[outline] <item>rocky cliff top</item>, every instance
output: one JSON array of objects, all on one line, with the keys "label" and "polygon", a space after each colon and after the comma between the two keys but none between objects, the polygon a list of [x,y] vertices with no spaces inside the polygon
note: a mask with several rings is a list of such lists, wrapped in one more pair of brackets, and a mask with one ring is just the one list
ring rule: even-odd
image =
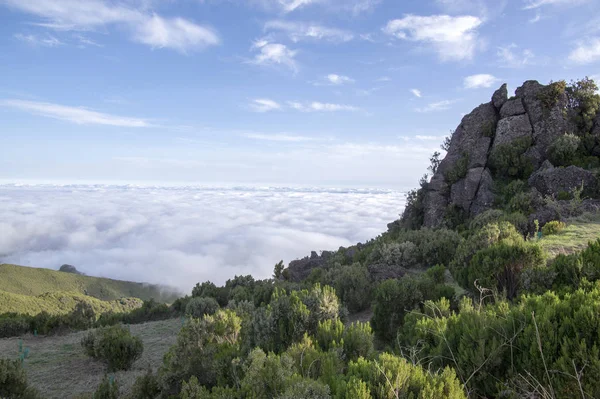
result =
[{"label": "rocky cliff top", "polygon": [[459,213],[467,217],[472,217],[492,208],[497,200],[494,188],[497,181],[508,181],[512,179],[522,179],[540,196],[556,196],[564,192],[572,192],[582,186],[588,192],[596,192],[598,187],[596,174],[577,166],[558,168],[549,161],[551,148],[566,134],[577,133],[591,143],[589,150],[591,156],[600,154],[600,116],[594,108],[596,118],[589,131],[583,131],[577,124],[577,106],[562,82],[544,85],[532,80],[526,82],[516,90],[515,96],[509,98],[506,83],[494,92],[490,102],[480,105],[462,119],[452,136],[447,153],[428,183],[410,200],[401,222],[405,227],[416,228],[420,226],[434,228],[443,226],[451,213]]}]

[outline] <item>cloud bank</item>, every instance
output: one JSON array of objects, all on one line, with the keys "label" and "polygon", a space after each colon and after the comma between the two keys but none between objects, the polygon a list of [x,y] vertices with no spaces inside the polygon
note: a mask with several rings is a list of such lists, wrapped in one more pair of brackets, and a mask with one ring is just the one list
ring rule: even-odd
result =
[{"label": "cloud bank", "polygon": [[404,195],[398,191],[378,190],[259,188],[234,188],[98,186],[25,186],[5,185],[0,187],[0,262],[56,269],[63,263],[72,264],[86,274],[112,278],[172,285],[188,292],[198,282],[208,280],[221,283],[235,275],[250,274],[258,278],[269,277],[276,262],[283,259],[285,263],[310,254],[311,250],[332,250],[374,237],[386,230],[386,224],[397,218],[404,206]]}]

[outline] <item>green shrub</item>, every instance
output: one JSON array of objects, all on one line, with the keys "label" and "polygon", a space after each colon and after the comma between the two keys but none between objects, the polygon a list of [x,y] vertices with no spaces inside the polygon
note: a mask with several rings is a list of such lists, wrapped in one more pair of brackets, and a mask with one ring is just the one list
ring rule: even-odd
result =
[{"label": "green shrub", "polygon": [[27,377],[20,360],[16,360],[0,359],[0,398],[15,399],[36,399],[40,397],[36,390],[28,386]]},{"label": "green shrub", "polygon": [[445,177],[446,181],[451,185],[457,182],[466,176],[468,171],[469,158],[468,154],[464,153],[455,163],[451,169],[446,172]]},{"label": "green shrub", "polygon": [[549,109],[557,105],[560,99],[564,94],[566,90],[566,82],[563,80],[561,80],[556,82],[552,82],[542,90],[538,94],[538,99],[541,101],[544,108]]},{"label": "green shrub", "polygon": [[208,297],[195,297],[191,298],[186,307],[186,315],[197,318],[202,318],[206,314],[211,315],[215,313],[219,308],[219,304],[214,298]]},{"label": "green shrub", "polygon": [[558,166],[567,166],[573,164],[576,158],[581,141],[579,137],[573,134],[566,134],[555,139],[548,149],[548,158],[553,165]]},{"label": "green shrub", "polygon": [[544,253],[539,245],[525,242],[521,236],[518,240],[505,239],[485,249],[478,251],[471,260],[469,267],[464,270],[462,276],[463,287],[478,294],[475,283],[481,287],[496,290],[500,293],[504,292],[509,300],[515,298],[519,292],[520,286],[520,274],[524,269],[542,267],[545,263]]},{"label": "green shrub", "polygon": [[532,141],[531,137],[521,137],[505,144],[499,145],[491,152],[489,160],[491,168],[495,175],[500,177],[519,178],[528,178],[534,168],[531,159],[525,155],[526,151],[531,147]]},{"label": "green shrub", "polygon": [[119,399],[119,386],[116,380],[111,379],[107,376],[105,376],[94,393],[93,395],[93,399]]},{"label": "green shrub", "polygon": [[338,268],[333,268],[330,272],[333,286],[338,296],[351,313],[355,313],[366,309],[370,306],[371,300],[371,293],[372,289],[371,285],[370,276],[367,268],[358,263],[349,266],[342,266]]},{"label": "green shrub", "polygon": [[289,386],[282,395],[278,396],[277,399],[329,399],[331,398],[329,386],[323,384],[317,381],[307,379],[303,379]]},{"label": "green shrub", "polygon": [[93,357],[100,359],[106,362],[110,371],[125,370],[130,369],[134,362],[142,355],[143,349],[143,344],[140,338],[131,335],[128,329],[121,326],[113,326],[98,329],[89,333],[82,339],[81,344],[86,354]]},{"label": "green shrub", "polygon": [[375,333],[383,340],[390,341],[395,337],[397,329],[401,326],[406,313],[411,311],[416,308],[423,300],[423,293],[420,291],[418,282],[414,279],[408,278],[404,278],[399,280],[387,280],[381,283],[377,288],[374,295],[375,301],[371,323],[372,323]]},{"label": "green shrub", "polygon": [[344,328],[343,341],[343,348],[347,360],[355,360],[359,358],[371,358],[374,352],[374,337],[373,332],[369,323],[355,322]]},{"label": "green shrub", "polygon": [[570,200],[574,197],[573,196],[570,192],[566,191],[560,191],[557,195],[556,199],[565,201],[566,200]]},{"label": "green shrub", "polygon": [[408,191],[405,208],[402,214],[400,224],[402,227],[413,230],[421,227],[424,222],[424,203],[425,191],[422,187],[421,189]]},{"label": "green shrub", "polygon": [[566,89],[568,101],[568,107],[572,110],[571,117],[578,129],[578,133],[582,135],[591,131],[597,114],[600,107],[600,96],[598,93],[598,87],[593,79],[586,77],[578,81],[572,81]]},{"label": "green shrub", "polygon": [[153,373],[150,367],[145,374],[138,377],[135,381],[127,398],[128,399],[152,399],[157,398],[161,391],[159,381],[156,375]]},{"label": "green shrub", "polygon": [[556,234],[563,230],[566,226],[567,225],[563,222],[559,221],[551,221],[547,223],[542,227],[542,234],[545,236]]}]

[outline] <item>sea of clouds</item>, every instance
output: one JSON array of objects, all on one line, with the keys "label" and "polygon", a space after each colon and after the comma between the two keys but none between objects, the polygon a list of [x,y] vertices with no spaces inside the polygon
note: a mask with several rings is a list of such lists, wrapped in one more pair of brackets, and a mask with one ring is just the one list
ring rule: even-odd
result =
[{"label": "sea of clouds", "polygon": [[405,195],[399,191],[376,189],[341,189],[262,187],[180,187],[92,185],[16,185],[0,185],[0,262],[55,269],[66,263],[74,265],[85,274],[120,279],[170,285],[188,292],[197,282],[209,280],[219,284],[235,275],[250,274],[258,278],[268,278],[278,260],[289,261],[309,255],[312,250],[331,250],[373,238],[387,229],[386,224],[396,219],[404,207]]}]

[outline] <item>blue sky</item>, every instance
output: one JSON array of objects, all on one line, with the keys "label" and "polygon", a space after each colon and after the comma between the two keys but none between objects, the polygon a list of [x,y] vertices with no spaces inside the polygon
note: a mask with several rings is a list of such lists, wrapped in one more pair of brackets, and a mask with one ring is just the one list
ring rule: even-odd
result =
[{"label": "blue sky", "polygon": [[433,0],[429,1],[347,0],[0,0],[0,143],[4,150],[0,162],[0,180],[7,181],[222,183],[305,185],[412,187],[426,170],[428,159],[447,133],[458,125],[463,114],[489,99],[500,83],[507,82],[511,91],[528,78],[544,81],[600,75],[600,4],[598,0]]}]

